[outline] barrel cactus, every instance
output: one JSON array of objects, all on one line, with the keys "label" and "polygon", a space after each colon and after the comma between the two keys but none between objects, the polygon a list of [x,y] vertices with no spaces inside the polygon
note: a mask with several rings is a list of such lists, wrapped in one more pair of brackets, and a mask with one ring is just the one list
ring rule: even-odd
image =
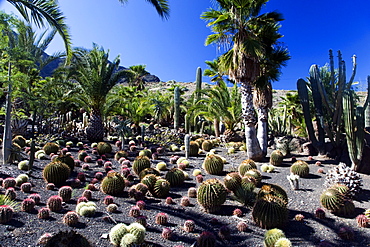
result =
[{"label": "barrel cactus", "polygon": [[288,204],[288,197],[286,192],[283,188],[278,185],[274,184],[266,184],[264,185],[263,185],[257,195],[257,198],[259,198],[263,197],[268,194],[271,195],[276,196],[281,198],[286,205]]},{"label": "barrel cactus", "polygon": [[69,167],[64,163],[58,161],[54,161],[45,166],[43,170],[43,177],[47,182],[48,183],[52,183],[56,185],[60,185],[66,182],[66,181],[70,175],[71,171]]},{"label": "barrel cactus", "polygon": [[116,153],[114,157],[115,160],[118,161],[119,161],[121,157],[126,158],[128,157],[128,153],[126,151],[122,150],[121,150],[117,152]]},{"label": "barrel cactus", "polygon": [[293,163],[290,169],[291,173],[295,174],[301,177],[307,177],[309,174],[309,168],[308,163],[302,160],[297,160],[297,161]]},{"label": "barrel cactus", "polygon": [[213,143],[211,141],[207,140],[206,140],[202,142],[202,146],[201,146],[203,150],[208,152],[209,151],[213,148]]},{"label": "barrel cactus", "polygon": [[113,195],[113,196],[122,194],[122,193],[124,190],[125,186],[125,182],[124,178],[120,173],[116,172],[109,172],[105,178],[103,180],[101,184],[101,190],[106,194]]},{"label": "barrel cactus", "polygon": [[24,148],[26,146],[27,142],[27,141],[22,135],[19,135],[15,136],[12,140],[12,142],[17,144],[22,148]]},{"label": "barrel cactus", "polygon": [[111,229],[109,233],[109,237],[110,243],[116,246],[119,246],[122,238],[123,238],[124,235],[128,233],[127,227],[128,226],[123,223],[118,223],[120,224],[117,224],[113,227]]},{"label": "barrel cactus", "polygon": [[55,143],[49,142],[50,143],[46,143],[43,147],[43,149],[46,155],[50,155],[52,153],[57,154],[59,150],[59,145]]},{"label": "barrel cactus", "polygon": [[144,149],[139,152],[139,156],[145,156],[149,158],[149,159],[152,158],[152,151],[149,149]]},{"label": "barrel cactus", "polygon": [[344,204],[344,196],[339,191],[335,189],[329,188],[322,193],[320,197],[320,202],[322,206],[330,211],[335,212],[339,210]]},{"label": "barrel cactus", "polygon": [[202,166],[206,171],[208,173],[214,175],[218,175],[222,174],[224,166],[224,164],[220,156],[211,154],[211,155],[206,156],[206,157],[202,165]]},{"label": "barrel cactus", "polygon": [[190,141],[189,148],[189,156],[194,157],[194,156],[198,156],[199,150],[199,145],[198,143],[194,141]]},{"label": "barrel cactus", "polygon": [[244,175],[248,170],[253,169],[257,169],[257,167],[254,161],[250,159],[247,159],[243,161],[242,162],[239,166],[238,168],[238,172],[239,172],[241,176],[245,176]]},{"label": "barrel cactus", "polygon": [[160,173],[157,169],[151,168],[146,168],[139,173],[139,178],[141,179],[147,175],[150,174],[154,174],[155,176],[159,176],[160,174]]},{"label": "barrel cactus", "polygon": [[267,194],[267,195],[257,199],[255,204],[252,210],[252,217],[256,224],[260,227],[265,229],[280,228],[284,226],[287,222],[288,218],[288,210],[284,201],[279,197]]},{"label": "barrel cactus", "polygon": [[283,153],[279,150],[274,150],[270,155],[270,164],[276,166],[280,166],[282,164],[284,156]]},{"label": "barrel cactus", "polygon": [[145,184],[148,188],[151,192],[152,191],[157,180],[157,176],[153,174],[148,174],[141,179],[141,183]]},{"label": "barrel cactus", "polygon": [[13,218],[14,210],[10,205],[0,205],[0,224],[4,224],[8,222]]},{"label": "barrel cactus", "polygon": [[60,155],[53,161],[59,161],[66,164],[70,169],[72,171],[74,170],[75,162],[73,158],[69,155]]},{"label": "barrel cactus", "polygon": [[170,184],[173,187],[178,186],[184,183],[185,179],[185,176],[183,171],[177,168],[172,168],[166,173],[165,178]]},{"label": "barrel cactus", "polygon": [[218,212],[216,211],[220,210],[222,204],[226,201],[227,191],[223,184],[218,180],[216,179],[208,179],[201,184],[198,189],[198,195],[197,200],[199,204],[203,207],[206,212],[211,213]]},{"label": "barrel cactus", "polygon": [[253,204],[255,201],[256,197],[256,193],[254,192],[255,186],[256,185],[252,182],[248,180],[242,180],[240,185],[239,186],[235,188],[234,193],[236,200],[245,205],[253,205]]},{"label": "barrel cactus", "polygon": [[99,142],[97,146],[97,150],[99,155],[103,155],[104,154],[110,153],[112,152],[112,148],[111,144],[110,144],[106,142]]},{"label": "barrel cactus", "polygon": [[170,183],[165,179],[159,177],[156,181],[153,188],[152,193],[155,197],[163,198],[167,196],[170,190]]},{"label": "barrel cactus", "polygon": [[149,158],[146,156],[137,156],[134,161],[132,167],[133,171],[138,175],[139,175],[141,171],[147,168],[150,168],[151,163]]},{"label": "barrel cactus", "polygon": [[225,187],[231,191],[234,191],[237,187],[241,185],[241,183],[242,179],[238,172],[230,172],[232,173],[228,173],[224,179],[224,183]]},{"label": "barrel cactus", "polygon": [[281,229],[275,228],[274,228],[265,232],[264,239],[264,246],[267,247],[274,247],[276,241],[281,238],[285,238],[285,234],[284,233]]},{"label": "barrel cactus", "polygon": [[339,216],[348,217],[353,215],[355,211],[355,206],[352,200],[344,200],[344,202],[342,206],[335,212],[333,212]]},{"label": "barrel cactus", "polygon": [[262,175],[260,171],[256,169],[251,169],[245,172],[243,177],[251,177],[255,179],[257,185],[261,183],[262,177]]}]

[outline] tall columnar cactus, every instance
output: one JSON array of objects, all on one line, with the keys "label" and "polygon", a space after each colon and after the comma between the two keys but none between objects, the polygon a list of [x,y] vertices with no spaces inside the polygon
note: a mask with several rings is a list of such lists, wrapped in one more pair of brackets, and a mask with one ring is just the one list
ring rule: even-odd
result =
[{"label": "tall columnar cactus", "polygon": [[199,101],[201,96],[201,92],[200,94],[202,83],[202,69],[199,67],[198,66],[196,73],[196,101]]},{"label": "tall columnar cactus", "polygon": [[174,129],[178,129],[180,126],[180,94],[180,90],[178,86],[176,86],[174,90]]},{"label": "tall columnar cactus", "polygon": [[365,134],[364,127],[365,129],[364,111],[363,107],[357,107],[355,110],[354,103],[353,95],[354,91],[346,90],[343,95],[343,112],[344,124],[349,155],[352,163],[352,169],[357,171],[361,162],[364,147],[365,139],[364,141]]},{"label": "tall columnar cactus", "polygon": [[190,144],[191,138],[190,134],[186,134],[184,138],[185,154],[186,159],[188,159],[190,156]]},{"label": "tall columnar cactus", "polygon": [[370,128],[370,76],[367,77],[368,88],[366,102],[365,100],[364,107],[365,123],[365,128]]},{"label": "tall columnar cactus", "polygon": [[218,212],[216,211],[220,210],[222,204],[226,201],[227,191],[223,184],[220,181],[216,179],[208,179],[199,186],[198,191],[198,195],[197,200],[199,204],[203,207],[206,212],[211,213]]}]

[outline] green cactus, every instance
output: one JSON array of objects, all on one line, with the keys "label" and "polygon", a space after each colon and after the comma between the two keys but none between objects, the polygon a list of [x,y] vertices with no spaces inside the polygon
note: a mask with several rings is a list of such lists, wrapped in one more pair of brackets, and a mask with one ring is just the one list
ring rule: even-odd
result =
[{"label": "green cactus", "polygon": [[109,237],[110,243],[116,246],[119,246],[124,235],[128,233],[127,225],[126,225],[123,223],[118,223],[120,224],[116,224],[114,227],[113,226],[109,232]]},{"label": "green cactus", "polygon": [[136,236],[130,233],[125,234],[122,238],[120,243],[120,247],[132,247],[137,246],[136,242],[137,242]]},{"label": "green cactus", "polygon": [[152,156],[152,153],[150,149],[144,149],[139,152],[139,156],[145,156],[149,158],[150,160]]},{"label": "green cactus", "polygon": [[216,238],[214,234],[210,232],[206,231],[205,231],[201,233],[197,239],[197,246],[200,247],[215,247],[216,245]]},{"label": "green cactus", "polygon": [[283,231],[277,228],[273,228],[265,232],[264,239],[264,246],[267,247],[274,247],[275,244],[277,240],[281,238],[285,238],[285,235]]},{"label": "green cactus", "polygon": [[[190,141],[189,146],[188,152],[189,156],[189,157],[193,157],[198,156],[199,150],[199,145],[198,143],[194,141]],[[186,145],[184,146],[186,147]],[[184,149],[186,150],[186,148]]]},{"label": "green cactus", "polygon": [[69,226],[76,226],[79,222],[79,217],[77,213],[73,211],[70,211],[68,212],[64,215],[62,219],[63,223]]},{"label": "green cactus", "polygon": [[281,198],[282,200],[285,204],[287,207],[288,201],[288,197],[286,192],[283,188],[278,185],[274,184],[267,184],[263,185],[257,195],[257,199],[262,198],[266,195],[268,194],[271,195]]},{"label": "green cactus", "polygon": [[254,191],[255,187],[256,187],[254,183],[250,181],[246,180],[242,180],[241,184],[233,191],[236,199],[238,201],[244,205],[252,205],[255,201],[256,197],[256,193]]},{"label": "green cactus", "polygon": [[213,143],[211,141],[207,140],[205,140],[202,144],[201,146],[203,150],[208,152],[209,151],[213,148]]},{"label": "green cactus", "polygon": [[218,155],[211,154],[207,156],[206,156],[202,166],[206,171],[208,173],[212,175],[218,175],[222,174],[224,166],[224,164],[222,160]]},{"label": "green cactus", "polygon": [[234,191],[237,187],[241,185],[242,179],[238,172],[232,172],[230,173],[228,173],[224,179],[224,183],[225,187],[231,191]]},{"label": "green cactus", "polygon": [[20,135],[15,136],[12,140],[12,142],[17,144],[22,148],[24,148],[26,145],[26,139],[22,136]]},{"label": "green cactus", "polygon": [[335,212],[339,210],[344,204],[344,197],[337,189],[333,189],[329,188],[322,193],[320,197],[320,202],[322,206],[330,211]]},{"label": "green cactus", "polygon": [[45,246],[45,247],[66,246],[74,246],[85,247],[89,247],[93,246],[84,236],[72,230],[70,231],[61,231],[51,237],[47,242]]},{"label": "green cactus", "polygon": [[262,179],[262,175],[260,171],[256,169],[251,169],[245,172],[244,176],[248,176],[253,177],[256,181],[256,185],[259,185],[261,183]]},{"label": "green cactus", "polygon": [[174,129],[178,129],[180,126],[180,89],[177,85],[174,90]]},{"label": "green cactus", "polygon": [[330,187],[331,188],[338,190],[342,195],[346,198],[350,196],[350,190],[348,186],[347,185],[338,183],[339,184],[335,184]]},{"label": "green cactus", "polygon": [[137,156],[134,161],[132,166],[132,170],[138,175],[139,175],[141,171],[147,168],[150,168],[151,163],[149,158],[146,156]]},{"label": "green cactus", "polygon": [[139,223],[133,222],[135,223],[131,223],[127,228],[129,234],[133,234],[136,238],[136,244],[140,244],[144,242],[146,230],[144,226]]},{"label": "green cactus", "polygon": [[153,174],[148,174],[141,179],[141,183],[145,184],[148,188],[151,192],[152,191],[157,180],[157,176]]},{"label": "green cactus", "polygon": [[251,169],[257,169],[257,167],[254,161],[250,159],[247,159],[243,161],[242,162],[239,166],[238,168],[239,174],[243,177],[246,172]]},{"label": "green cactus", "polygon": [[291,247],[293,246],[290,240],[284,237],[280,238],[275,242],[275,243],[274,247]]},{"label": "green cactus", "polygon": [[22,170],[23,171],[28,171],[30,167],[29,166],[29,161],[27,160],[22,160],[24,161],[20,161],[18,164],[18,169]]},{"label": "green cactus", "polygon": [[294,162],[290,168],[290,172],[301,177],[307,177],[309,174],[309,168],[308,163],[302,160],[296,160],[298,161]]},{"label": "green cactus", "polygon": [[153,187],[152,194],[156,197],[162,198],[166,197],[169,193],[170,189],[170,183],[165,179],[158,177],[158,178],[155,183]]},{"label": "green cactus", "polygon": [[157,169],[151,168],[146,168],[139,173],[139,178],[141,179],[145,177],[146,175],[150,174],[154,174],[155,176],[159,176],[160,174],[160,173]]},{"label": "green cactus", "polygon": [[121,151],[117,151],[114,157],[115,160],[117,161],[121,158],[123,157],[126,158],[128,157],[128,153],[126,151],[122,150]]},{"label": "green cactus", "polygon": [[116,195],[120,195],[123,193],[125,186],[125,182],[124,178],[120,173],[116,172],[109,172],[106,177],[105,177],[101,183],[101,190],[103,193],[115,196]]},{"label": "green cactus", "polygon": [[43,170],[43,177],[47,182],[48,183],[53,183],[56,185],[60,185],[66,182],[66,181],[69,177],[71,172],[70,168],[64,163],[58,161],[54,161],[45,166]]},{"label": "green cactus", "polygon": [[284,156],[283,153],[279,150],[275,150],[271,153],[270,158],[270,164],[274,166],[280,166],[282,164]]},{"label": "green cactus", "polygon": [[226,201],[227,191],[223,184],[218,180],[216,179],[208,179],[201,184],[198,189],[198,195],[197,200],[199,204],[203,207],[206,212],[210,213],[214,213],[220,210],[222,204]]},{"label": "green cactus", "polygon": [[257,200],[252,210],[252,217],[255,223],[260,227],[266,229],[278,228],[282,227],[287,223],[288,217],[288,210],[284,201],[279,197],[271,195],[265,195]]},{"label": "green cactus", "polygon": [[341,207],[336,211],[334,213],[340,216],[348,217],[353,215],[355,211],[355,207],[354,203],[350,200],[344,200],[343,206]]},{"label": "green cactus", "polygon": [[202,70],[199,66],[196,71],[196,102],[200,100],[201,96],[202,82]]},{"label": "green cactus", "polygon": [[177,168],[172,168],[166,173],[165,178],[170,184],[173,187],[175,187],[183,184],[185,180],[185,176],[182,170],[181,170]]},{"label": "green cactus", "polygon": [[104,142],[99,142],[97,146],[97,150],[99,155],[108,154],[106,153],[111,153],[112,151],[112,147],[110,143]]},{"label": "green cactus", "polygon": [[97,206],[96,205],[94,202],[90,201],[88,202],[82,202],[78,203],[76,207],[76,211],[79,215],[87,217],[91,217],[95,215]]},{"label": "green cactus", "polygon": [[88,153],[84,150],[80,150],[78,153],[78,160],[83,161],[84,161],[85,157],[89,156],[88,155]]},{"label": "green cactus", "polygon": [[59,150],[59,145],[55,143],[49,142],[44,145],[43,149],[46,155],[50,155],[52,153],[57,154]]},{"label": "green cactus", "polygon": [[62,155],[62,154],[58,156],[54,161],[59,161],[66,164],[70,168],[71,172],[74,170],[74,160],[71,156],[67,155]]}]

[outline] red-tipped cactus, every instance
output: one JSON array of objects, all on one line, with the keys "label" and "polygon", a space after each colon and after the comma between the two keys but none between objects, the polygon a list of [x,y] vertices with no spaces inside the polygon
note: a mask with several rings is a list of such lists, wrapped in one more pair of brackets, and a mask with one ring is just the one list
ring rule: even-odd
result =
[{"label": "red-tipped cactus", "polygon": [[34,200],[37,206],[39,204],[41,200],[41,196],[39,194],[35,193],[32,194],[27,197],[30,198]]},{"label": "red-tipped cactus", "polygon": [[85,197],[89,200],[93,199],[92,198],[92,191],[88,189],[87,189],[83,192],[82,196]]},{"label": "red-tipped cactus", "polygon": [[182,197],[180,201],[180,205],[186,207],[190,205],[190,202],[189,197],[183,196],[185,197]]},{"label": "red-tipped cactus", "polygon": [[174,202],[172,198],[173,197],[167,197],[165,201],[165,203],[169,205],[174,204]]},{"label": "red-tipped cactus", "polygon": [[78,178],[81,182],[85,182],[86,181],[86,177],[85,173],[81,172],[80,171],[77,175],[77,180]]},{"label": "red-tipped cactus", "polygon": [[242,221],[241,221],[237,223],[237,227],[238,231],[242,232],[246,232],[248,230],[248,226],[246,222]]},{"label": "red-tipped cactus", "polygon": [[161,225],[166,225],[168,222],[168,215],[166,213],[160,212],[162,213],[158,213],[155,218],[155,223]]},{"label": "red-tipped cactus", "polygon": [[30,198],[27,198],[23,200],[21,204],[21,210],[26,212],[30,212],[34,211],[35,207],[36,204],[34,200]]},{"label": "red-tipped cactus", "polygon": [[15,187],[16,185],[16,179],[12,177],[7,177],[9,178],[5,178],[2,183],[3,188],[6,189],[10,188],[11,187]]},{"label": "red-tipped cactus", "polygon": [[187,232],[193,232],[195,229],[195,222],[192,220],[187,220],[184,222],[183,229]]},{"label": "red-tipped cactus", "polygon": [[226,240],[230,239],[231,235],[231,231],[229,227],[226,225],[222,225],[224,226],[221,226],[218,232],[218,236],[222,239]]},{"label": "red-tipped cactus", "polygon": [[106,208],[107,211],[111,213],[114,213],[118,211],[118,207],[117,204],[111,203],[113,204],[109,204]]},{"label": "red-tipped cactus", "polygon": [[305,219],[304,215],[300,214],[296,214],[298,215],[295,215],[294,219],[297,221],[301,222],[304,221],[304,217]]},{"label": "red-tipped cactus", "polygon": [[146,203],[144,201],[140,200],[136,202],[136,206],[140,208],[140,210],[141,210],[145,209]]},{"label": "red-tipped cactus", "polygon": [[324,210],[321,208],[317,208],[314,213],[315,217],[319,219],[324,219],[326,218],[326,214]]},{"label": "red-tipped cactus", "polygon": [[73,191],[72,187],[68,186],[64,186],[59,189],[58,194],[63,200],[63,202],[69,202],[72,196],[72,191]]},{"label": "red-tipped cactus", "polygon": [[197,196],[197,189],[194,187],[190,187],[188,190],[188,197],[191,198],[196,198]]},{"label": "red-tipped cactus", "polygon": [[88,202],[89,200],[84,196],[82,196],[78,198],[77,203],[78,204],[81,202]]},{"label": "red-tipped cactus", "polygon": [[46,190],[54,190],[55,188],[55,184],[53,183],[47,183],[46,186]]},{"label": "red-tipped cactus", "polygon": [[36,216],[40,219],[48,219],[50,216],[50,209],[45,207],[42,208],[38,210],[38,215]]},{"label": "red-tipped cactus", "polygon": [[104,204],[107,205],[114,203],[114,198],[111,196],[105,196],[104,200],[103,201]]},{"label": "red-tipped cactus", "polygon": [[233,211],[233,215],[238,216],[236,217],[241,217],[243,214],[242,210],[238,208]]},{"label": "red-tipped cactus", "polygon": [[14,209],[11,206],[7,205],[0,205],[0,224],[4,224],[8,222],[12,219],[14,213]]},{"label": "red-tipped cactus", "polygon": [[31,192],[32,184],[28,182],[24,183],[23,183],[20,188],[21,190],[22,191],[26,193],[27,193]]},{"label": "red-tipped cactus", "polygon": [[365,228],[369,226],[369,224],[370,220],[363,214],[361,214],[357,216],[356,219],[357,224],[359,227],[363,227]]},{"label": "red-tipped cactus", "polygon": [[197,239],[197,246],[200,247],[214,247],[216,244],[216,238],[214,234],[210,232],[206,231],[203,231]]},{"label": "red-tipped cactus", "polygon": [[131,207],[131,208],[129,212],[129,216],[132,217],[137,217],[141,215],[141,211],[139,207],[138,206],[135,206]]},{"label": "red-tipped cactus", "polygon": [[62,204],[63,200],[62,197],[55,195],[56,196],[51,196],[47,201],[47,207],[53,212],[58,212],[62,210]]},{"label": "red-tipped cactus", "polygon": [[136,222],[139,223],[145,227],[147,226],[147,217],[142,215],[141,215],[137,217],[136,218]]},{"label": "red-tipped cactus", "polygon": [[346,240],[353,240],[355,236],[354,233],[353,229],[352,229],[348,227],[344,226],[345,227],[341,227],[338,232],[338,235],[341,239]]},{"label": "red-tipped cactus", "polygon": [[163,228],[161,236],[163,237],[161,238],[167,239],[171,239],[172,235],[173,235],[173,231],[169,228]]},{"label": "red-tipped cactus", "polygon": [[7,188],[5,192],[5,196],[7,196],[10,200],[14,200],[16,197],[16,193],[14,188],[12,187],[8,187],[10,188]]},{"label": "red-tipped cactus", "polygon": [[69,226],[73,226],[77,225],[79,221],[79,217],[77,213],[73,211],[69,211],[71,212],[68,212],[64,215],[62,220],[64,224],[68,225]]}]

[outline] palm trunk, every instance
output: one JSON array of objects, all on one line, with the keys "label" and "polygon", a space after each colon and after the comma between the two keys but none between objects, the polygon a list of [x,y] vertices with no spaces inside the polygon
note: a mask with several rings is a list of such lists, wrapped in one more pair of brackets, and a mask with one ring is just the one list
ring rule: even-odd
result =
[{"label": "palm trunk", "polygon": [[213,122],[214,126],[215,136],[218,137],[220,136],[220,122],[218,118],[215,118],[214,120],[214,124]]},{"label": "palm trunk", "polygon": [[102,141],[104,137],[104,127],[101,115],[100,110],[94,109],[92,109],[90,116],[90,121],[86,130],[87,139],[92,142],[95,142]]},{"label": "palm trunk", "polygon": [[253,101],[252,86],[248,83],[241,83],[241,93],[242,115],[245,126],[246,143],[248,159],[249,158],[256,161],[260,161],[263,157],[263,153],[259,144],[257,137],[256,124],[257,122],[253,105]]},{"label": "palm trunk", "polygon": [[268,110],[264,108],[258,108],[257,110],[258,116],[258,120],[257,137],[259,144],[263,154],[263,156],[266,156],[267,152],[267,148],[268,144],[267,140],[268,128]]}]

